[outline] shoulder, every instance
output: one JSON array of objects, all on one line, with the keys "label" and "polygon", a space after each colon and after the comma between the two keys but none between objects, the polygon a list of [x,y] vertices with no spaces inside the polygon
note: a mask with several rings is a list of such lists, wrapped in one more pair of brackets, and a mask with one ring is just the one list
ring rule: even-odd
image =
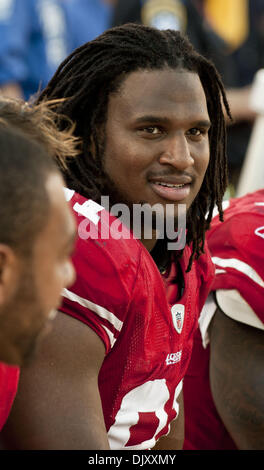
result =
[{"label": "shoulder", "polygon": [[223,253],[231,255],[235,252],[239,253],[248,258],[253,259],[252,250],[257,250],[260,256],[264,256],[264,250],[259,251],[264,245],[264,189],[239,198],[228,201],[225,201],[224,222],[220,222],[217,215],[213,219],[210,229],[207,233],[207,239],[210,250],[213,256]]},{"label": "shoulder", "polygon": [[125,226],[100,205],[77,194],[72,191],[67,191],[68,200],[73,210],[76,220],[78,236],[73,257],[73,263],[76,269],[76,282],[68,289],[64,289],[63,294],[64,301],[61,310],[65,313],[78,319],[92,328],[101,338],[105,345],[107,352],[111,349],[121,331],[137,285],[137,295],[140,291],[138,285],[141,284],[143,296],[143,283],[144,277],[142,273],[146,264],[141,261],[144,256],[144,247],[136,240]]},{"label": "shoulder", "polygon": [[142,253],[143,248],[141,244],[134,238],[132,233],[121,222],[102,206],[91,200],[85,198],[71,191],[68,195],[68,199],[76,219],[77,231],[77,241],[74,259],[78,264],[79,270],[84,263],[95,267],[98,272],[103,271],[104,275],[108,276],[108,270],[120,273],[124,272],[124,276],[119,276],[119,280],[123,280],[127,275],[127,270],[136,274]]}]

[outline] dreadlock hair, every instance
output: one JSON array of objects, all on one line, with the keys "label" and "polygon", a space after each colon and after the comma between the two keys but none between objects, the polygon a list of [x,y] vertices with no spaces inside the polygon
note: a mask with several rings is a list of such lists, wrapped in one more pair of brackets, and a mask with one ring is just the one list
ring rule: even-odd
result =
[{"label": "dreadlock hair", "polygon": [[[0,127],[7,127],[11,126],[20,130],[29,137],[43,145],[48,153],[62,169],[66,169],[67,161],[78,155],[81,144],[80,140],[73,134],[75,125],[68,118],[62,117],[56,114],[54,109],[63,100],[54,100],[50,101],[44,100],[39,104],[35,104],[18,99],[14,99],[2,96],[0,96]],[[57,123],[63,118],[64,131],[60,131]]]},{"label": "dreadlock hair", "polygon": [[231,119],[230,112],[221,78],[212,63],[194,50],[188,39],[176,30],[161,30],[143,25],[127,24],[122,26],[111,28],[92,41],[85,44],[77,49],[62,63],[38,100],[68,98],[59,105],[59,112],[69,117],[76,125],[75,134],[83,139],[83,152],[70,163],[69,171],[65,176],[70,187],[86,197],[99,201],[104,187],[104,175],[99,134],[98,130],[106,121],[108,101],[110,93],[117,92],[128,74],[140,70],[184,69],[198,74],[205,93],[211,124],[209,135],[210,151],[211,158],[200,190],[189,210],[187,225],[187,243],[193,247],[188,268],[190,270],[194,257],[198,258],[204,249],[205,231],[209,228],[214,206],[218,207],[220,219],[224,220],[221,202],[227,185],[226,130],[223,106]]}]

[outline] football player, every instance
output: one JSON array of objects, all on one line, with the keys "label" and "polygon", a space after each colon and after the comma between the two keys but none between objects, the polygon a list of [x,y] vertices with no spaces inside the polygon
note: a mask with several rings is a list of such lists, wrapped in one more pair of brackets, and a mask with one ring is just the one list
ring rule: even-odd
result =
[{"label": "football player", "polygon": [[[62,288],[71,284],[74,279],[74,270],[70,256],[75,230],[74,220],[66,202],[63,189],[63,181],[57,167],[43,147],[1,122],[0,127],[1,168],[0,175],[0,308],[0,379],[0,430],[9,413],[16,391],[19,375],[18,366],[26,364],[28,359],[32,356],[39,339],[48,328],[60,303]],[[63,234],[59,231],[63,228]]]},{"label": "football player", "polygon": [[[83,139],[83,150],[64,173],[68,187],[68,199],[77,220],[79,237],[73,259],[78,276],[73,288],[64,290],[64,301],[53,331],[43,346],[37,362],[23,372],[20,391],[8,428],[6,441],[10,447],[24,449],[122,449],[179,448],[182,444],[179,416],[182,382],[189,360],[199,313],[207,297],[213,279],[214,269],[204,239],[215,203],[222,215],[221,202],[226,185],[225,122],[222,103],[228,108],[221,80],[213,65],[194,51],[188,40],[175,31],[163,31],[139,25],[125,25],[108,31],[78,49],[63,62],[39,99],[64,99],[56,110],[76,123],[75,135]],[[163,216],[169,206],[168,220],[180,221],[180,204],[187,208],[187,233],[185,245],[171,250],[167,238],[161,236]],[[134,208],[146,206],[157,209],[147,224],[151,231],[151,236],[134,236]],[[126,206],[129,212],[126,223],[116,217]],[[109,208],[103,205],[103,197],[109,196]]]}]

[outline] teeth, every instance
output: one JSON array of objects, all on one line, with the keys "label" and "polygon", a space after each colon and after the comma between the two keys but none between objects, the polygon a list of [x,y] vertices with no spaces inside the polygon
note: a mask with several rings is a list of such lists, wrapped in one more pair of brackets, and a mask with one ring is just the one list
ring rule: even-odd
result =
[{"label": "teeth", "polygon": [[184,184],[174,184],[159,182],[155,182],[156,185],[159,185],[172,188],[179,188],[184,186]]}]

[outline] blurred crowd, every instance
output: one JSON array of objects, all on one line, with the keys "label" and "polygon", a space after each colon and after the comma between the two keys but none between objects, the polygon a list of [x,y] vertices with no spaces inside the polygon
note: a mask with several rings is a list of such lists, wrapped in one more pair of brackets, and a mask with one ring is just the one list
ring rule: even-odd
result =
[{"label": "blurred crowd", "polygon": [[13,97],[21,97],[27,99],[45,87],[59,65],[74,49],[97,36],[109,26],[111,15],[111,2],[106,0],[0,0],[0,86],[3,94]]}]

